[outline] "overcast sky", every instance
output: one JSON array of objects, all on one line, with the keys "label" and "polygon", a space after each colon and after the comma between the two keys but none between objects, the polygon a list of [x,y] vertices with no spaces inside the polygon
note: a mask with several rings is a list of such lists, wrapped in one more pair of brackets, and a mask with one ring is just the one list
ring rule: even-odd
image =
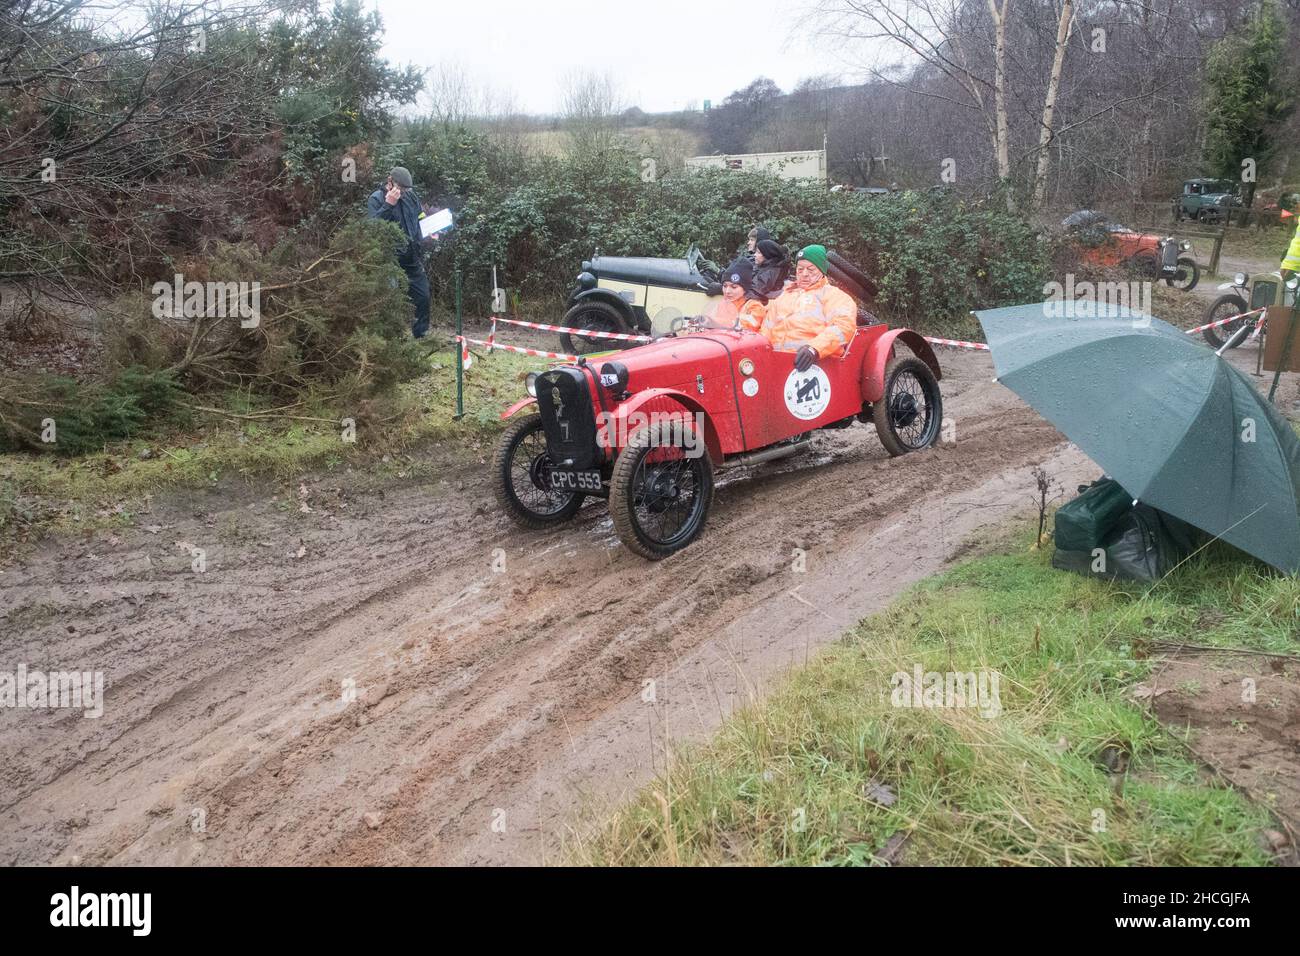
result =
[{"label": "overcast sky", "polygon": [[558,110],[563,77],[574,71],[610,72],[618,82],[625,101],[651,112],[676,110],[693,101],[699,108],[707,98],[715,104],[759,75],[768,75],[786,91],[801,77],[831,72],[849,77],[850,70],[821,44],[808,43],[798,28],[802,19],[789,1],[763,0],[720,4],[689,0],[468,0],[452,3],[424,0],[369,0],[384,18],[387,59],[429,67],[444,62],[458,63],[479,83],[510,91],[522,111],[547,114]]}]

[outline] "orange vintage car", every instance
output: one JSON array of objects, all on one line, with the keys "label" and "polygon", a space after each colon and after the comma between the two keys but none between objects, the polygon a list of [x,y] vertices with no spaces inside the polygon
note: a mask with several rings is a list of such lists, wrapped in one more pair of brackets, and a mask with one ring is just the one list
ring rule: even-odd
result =
[{"label": "orange vintage car", "polygon": [[1140,275],[1158,281],[1163,280],[1170,286],[1185,291],[1193,289],[1199,281],[1199,268],[1195,260],[1191,242],[1157,234],[1138,232],[1110,219],[1103,214],[1092,210],[1080,210],[1065,218],[1062,223],[1067,235],[1078,247],[1080,260],[1099,267],[1125,266]]}]

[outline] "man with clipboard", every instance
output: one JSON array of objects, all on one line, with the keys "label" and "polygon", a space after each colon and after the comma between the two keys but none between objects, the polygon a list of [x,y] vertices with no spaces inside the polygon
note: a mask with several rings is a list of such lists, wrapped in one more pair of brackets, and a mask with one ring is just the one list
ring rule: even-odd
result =
[{"label": "man with clipboard", "polygon": [[451,225],[450,211],[443,210],[425,219],[409,170],[398,165],[391,170],[384,186],[374,191],[367,202],[370,217],[397,223],[409,239],[406,246],[398,255],[398,261],[408,277],[408,293],[415,310],[415,320],[412,327],[413,336],[418,339],[426,335],[429,327],[431,295],[429,281],[423,265],[420,250],[422,239],[436,236]]}]

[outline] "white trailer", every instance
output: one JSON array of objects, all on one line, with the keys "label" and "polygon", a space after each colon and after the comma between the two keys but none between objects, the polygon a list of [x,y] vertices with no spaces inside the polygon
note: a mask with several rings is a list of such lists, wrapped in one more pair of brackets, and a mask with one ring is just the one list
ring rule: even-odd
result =
[{"label": "white trailer", "polygon": [[827,179],[826,150],[805,150],[798,151],[726,155],[698,156],[685,159],[685,166],[688,171],[694,172],[707,169],[720,169],[767,173],[783,179],[825,183]]}]

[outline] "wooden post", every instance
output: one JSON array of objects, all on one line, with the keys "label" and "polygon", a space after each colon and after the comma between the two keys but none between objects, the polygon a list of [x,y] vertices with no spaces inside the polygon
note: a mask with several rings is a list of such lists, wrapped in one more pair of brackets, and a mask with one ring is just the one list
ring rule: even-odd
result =
[{"label": "wooden post", "polygon": [[1210,275],[1214,275],[1218,273],[1218,269],[1223,241],[1227,226],[1223,226],[1214,237],[1214,243],[1212,252],[1210,262],[1207,268]]},{"label": "wooden post", "polygon": [[1282,371],[1289,366],[1296,329],[1300,322],[1293,305],[1290,323],[1283,344],[1277,367],[1275,371],[1268,397],[1268,401],[1272,404],[1279,384]]}]

